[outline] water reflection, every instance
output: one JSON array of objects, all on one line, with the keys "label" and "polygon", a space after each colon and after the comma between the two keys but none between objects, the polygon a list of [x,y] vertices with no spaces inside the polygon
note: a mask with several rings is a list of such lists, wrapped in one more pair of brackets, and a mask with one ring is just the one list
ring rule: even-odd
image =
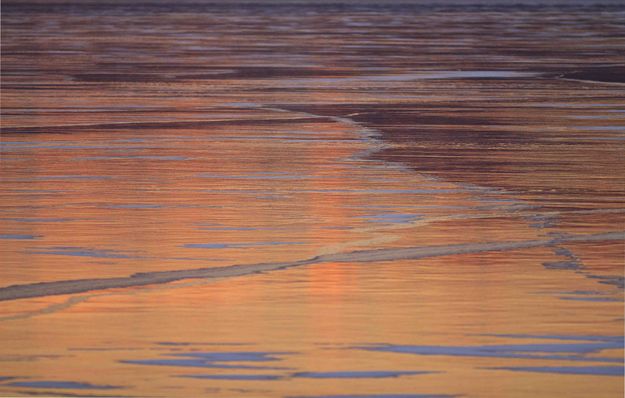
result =
[{"label": "water reflection", "polygon": [[1,319],[0,393],[13,395],[212,396],[361,398],[622,396],[623,277],[622,273],[623,205],[622,149],[616,146],[624,119],[618,66],[598,68],[593,64],[620,65],[623,9],[617,6],[552,8],[400,6],[282,7],[211,5],[10,5],[3,10],[3,134],[0,148],[3,189],[0,195]]}]

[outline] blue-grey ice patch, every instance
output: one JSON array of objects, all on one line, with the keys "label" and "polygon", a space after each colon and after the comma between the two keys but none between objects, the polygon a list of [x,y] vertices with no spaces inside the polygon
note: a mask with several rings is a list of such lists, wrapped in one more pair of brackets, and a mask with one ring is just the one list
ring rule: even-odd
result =
[{"label": "blue-grey ice patch", "polygon": [[60,389],[103,390],[116,389],[123,388],[122,386],[102,385],[96,385],[88,383],[68,381],[23,381],[21,382],[15,382],[7,384],[9,386],[19,387],[38,388]]},{"label": "blue-grey ice patch", "polygon": [[586,275],[587,277],[592,279],[596,279],[602,284],[612,285],[617,287],[621,289],[625,289],[625,277],[618,275],[605,276],[603,275]]},{"label": "blue-grey ice patch", "polygon": [[568,259],[564,261],[549,262],[545,262],[542,264],[546,269],[557,270],[580,270],[584,268],[584,266],[579,257],[574,254],[573,252],[566,248],[558,247],[554,247],[554,252],[556,255],[564,257]]},{"label": "blue-grey ice patch", "polygon": [[573,252],[566,248],[559,247],[555,247],[557,248],[554,248],[554,253],[558,255],[573,259],[578,259],[578,258]]},{"label": "blue-grey ice patch", "polygon": [[294,354],[291,352],[266,352],[251,351],[247,352],[199,352],[177,353],[171,355],[175,356],[199,358],[206,361],[217,362],[258,362],[277,361],[281,360],[280,356],[289,355]]},{"label": "blue-grey ice patch", "polygon": [[537,214],[539,215],[533,215],[526,218],[530,223],[531,221],[530,227],[540,229],[551,228],[555,226],[556,222],[556,217],[547,215]]},{"label": "blue-grey ice patch", "polygon": [[207,361],[200,358],[194,359],[157,359],[135,360],[122,360],[119,362],[126,364],[154,366],[186,367],[218,369],[257,370],[255,369],[270,370],[283,370],[288,368],[280,367],[248,365],[225,364],[220,362],[214,363],[216,362]]},{"label": "blue-grey ice patch", "polygon": [[607,293],[595,290],[576,290],[574,291],[569,291],[561,292],[561,294],[574,295],[586,295],[590,296],[597,295],[603,295]]},{"label": "blue-grey ice patch", "polygon": [[100,258],[121,259],[140,258],[140,257],[126,253],[112,250],[67,246],[51,246],[53,247],[38,248],[28,251],[29,254],[40,255],[55,255],[68,256],[83,257]]},{"label": "blue-grey ice patch", "polygon": [[583,268],[578,262],[574,261],[559,261],[557,262],[544,262],[543,265],[546,269],[555,270],[579,270]]},{"label": "blue-grey ice patch", "polygon": [[608,297],[599,297],[579,296],[563,296],[558,298],[562,300],[576,301],[599,302],[623,302],[623,300],[618,298]]},{"label": "blue-grey ice patch", "polygon": [[376,223],[409,224],[421,218],[421,216],[413,214],[393,213],[384,213],[382,214],[378,214],[361,217],[365,219],[369,222]]},{"label": "blue-grey ice patch", "polygon": [[394,378],[403,376],[428,374],[435,373],[430,371],[339,371],[335,372],[299,372],[292,375],[293,377],[304,378],[330,379],[357,378]]},{"label": "blue-grey ice patch", "polygon": [[613,297],[613,293],[608,292],[594,291],[570,291],[566,292],[561,292],[562,296],[558,298],[565,300],[581,301],[612,302],[621,302],[624,300],[621,298]]},{"label": "blue-grey ice patch", "polygon": [[253,369],[276,370],[284,370],[289,368],[257,365],[249,365],[244,363],[274,362],[282,360],[281,356],[290,355],[290,352],[263,352],[251,351],[249,352],[199,352],[177,353],[170,353],[166,355],[174,358],[137,360],[122,360],[121,363],[141,365],[162,366],[187,367],[211,368],[218,369]]},{"label": "blue-grey ice patch", "polygon": [[563,374],[580,375],[607,376],[617,376],[622,377],[625,372],[625,368],[621,366],[545,366],[543,367],[497,367],[487,368],[485,369],[504,370],[526,372],[551,373]]},{"label": "blue-grey ice patch", "polygon": [[587,335],[548,335],[540,334],[542,335],[519,334],[481,334],[481,336],[488,336],[502,338],[529,339],[561,340],[564,341],[596,341],[616,343],[620,344],[620,349],[624,346],[624,340],[625,336],[609,336]]},{"label": "blue-grey ice patch", "polygon": [[37,239],[41,237],[40,235],[18,234],[0,234],[0,239],[9,240],[33,240]]},{"label": "blue-grey ice patch", "polygon": [[199,374],[197,375],[181,375],[176,377],[191,378],[199,379],[220,380],[225,380],[248,381],[256,381],[273,380],[277,380],[283,377],[278,375],[260,374],[231,374],[209,375],[205,375]]}]

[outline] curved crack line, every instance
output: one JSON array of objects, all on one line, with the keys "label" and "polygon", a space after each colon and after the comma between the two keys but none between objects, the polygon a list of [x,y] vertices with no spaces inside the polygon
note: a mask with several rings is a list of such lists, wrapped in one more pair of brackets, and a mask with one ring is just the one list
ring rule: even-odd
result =
[{"label": "curved crack line", "polygon": [[0,288],[0,301],[79,293],[117,288],[123,288],[163,284],[183,280],[234,277],[321,263],[348,262],[365,263],[417,259],[462,254],[470,254],[494,251],[505,251],[550,246],[562,243],[619,240],[625,240],[625,231],[595,234],[562,236],[557,238],[519,241],[469,243],[450,245],[418,247],[393,248],[356,251],[345,253],[323,255],[303,260],[290,262],[249,264],[220,267],[138,273],[125,277],[70,280],[17,285]]}]

